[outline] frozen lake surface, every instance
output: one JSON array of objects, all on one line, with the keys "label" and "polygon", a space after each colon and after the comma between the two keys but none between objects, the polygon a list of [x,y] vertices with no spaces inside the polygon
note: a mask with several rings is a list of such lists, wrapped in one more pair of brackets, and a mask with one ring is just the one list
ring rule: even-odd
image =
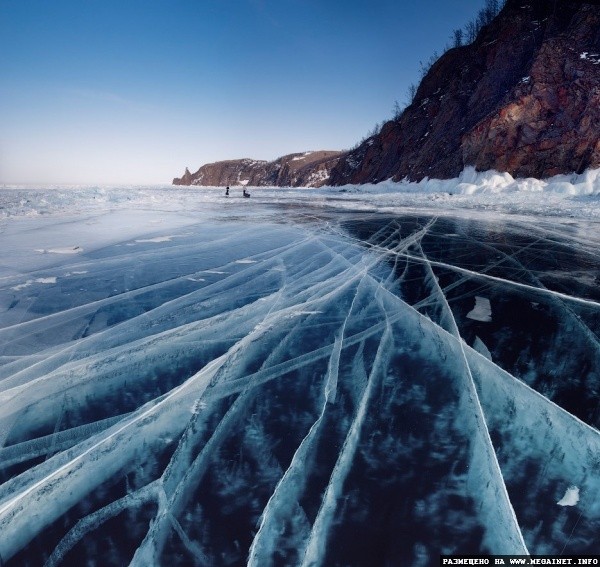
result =
[{"label": "frozen lake surface", "polygon": [[383,207],[348,194],[297,193],[270,199],[268,190],[246,200],[186,189],[106,192],[96,189],[6,191],[2,195],[0,272],[0,565],[73,565],[436,566],[440,553],[600,554],[600,237],[597,200],[564,206],[584,213],[560,215],[558,203],[533,216],[527,208],[500,199],[491,213],[486,199],[450,210],[447,196],[437,194]]}]

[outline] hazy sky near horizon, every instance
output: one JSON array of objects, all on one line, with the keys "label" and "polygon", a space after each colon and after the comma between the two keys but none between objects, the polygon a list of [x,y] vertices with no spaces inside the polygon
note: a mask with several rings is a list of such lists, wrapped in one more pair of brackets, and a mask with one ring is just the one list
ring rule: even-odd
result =
[{"label": "hazy sky near horizon", "polygon": [[135,184],[168,183],[188,166],[192,172],[207,162],[246,157],[269,160],[285,154],[309,150],[350,148],[376,124],[391,117],[394,101],[405,102],[409,85],[419,81],[419,63],[449,44],[452,30],[463,26],[483,6],[483,0],[423,0],[419,3],[393,0],[0,0],[0,184]]}]

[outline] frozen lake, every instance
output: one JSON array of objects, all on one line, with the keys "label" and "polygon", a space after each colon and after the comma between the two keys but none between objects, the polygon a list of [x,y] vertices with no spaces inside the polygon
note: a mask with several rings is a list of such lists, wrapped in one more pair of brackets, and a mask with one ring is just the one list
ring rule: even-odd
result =
[{"label": "frozen lake", "polygon": [[351,195],[270,199],[268,191],[251,199],[198,198],[194,190],[116,193],[80,189],[75,202],[64,192],[5,192],[0,236],[0,565],[334,566],[437,565],[440,553],[600,554],[600,235],[596,204],[586,202],[583,216],[508,214],[507,204],[489,214],[487,202],[450,210],[443,194],[377,213]]}]

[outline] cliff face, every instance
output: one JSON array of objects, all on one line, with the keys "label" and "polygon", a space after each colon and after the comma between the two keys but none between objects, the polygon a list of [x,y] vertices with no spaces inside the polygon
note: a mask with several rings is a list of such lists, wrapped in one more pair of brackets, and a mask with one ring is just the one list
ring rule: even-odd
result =
[{"label": "cliff face", "polygon": [[457,176],[466,165],[474,165],[478,170],[495,169],[521,177],[533,176],[541,178],[564,172],[580,172],[589,167],[600,167],[600,6],[584,2],[551,0],[508,0],[500,14],[482,30],[473,44],[449,50],[435,63],[421,82],[413,102],[398,119],[386,123],[379,134],[370,138],[341,158],[331,174],[330,184],[377,182],[389,178],[419,180],[425,177],[448,178]]},{"label": "cliff face", "polygon": [[246,159],[224,161],[203,165],[196,173],[191,174],[187,168],[183,176],[173,180],[173,185],[228,186],[242,185],[257,186],[293,186],[318,187],[328,182],[332,168],[336,165],[343,153],[336,151],[317,151],[303,153],[289,154],[271,162]]}]

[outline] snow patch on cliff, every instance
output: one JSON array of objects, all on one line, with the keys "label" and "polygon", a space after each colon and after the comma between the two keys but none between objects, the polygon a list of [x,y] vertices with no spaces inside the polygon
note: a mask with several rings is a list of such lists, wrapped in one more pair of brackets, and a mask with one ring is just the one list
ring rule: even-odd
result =
[{"label": "snow patch on cliff", "polygon": [[300,155],[292,158],[291,159],[290,161],[297,161],[305,159],[305,158],[315,152],[311,151],[307,151]]},{"label": "snow patch on cliff", "polygon": [[317,170],[313,172],[310,176],[308,180],[308,185],[311,187],[317,187],[325,182],[329,178],[330,172],[326,169],[320,169],[322,170]]}]

